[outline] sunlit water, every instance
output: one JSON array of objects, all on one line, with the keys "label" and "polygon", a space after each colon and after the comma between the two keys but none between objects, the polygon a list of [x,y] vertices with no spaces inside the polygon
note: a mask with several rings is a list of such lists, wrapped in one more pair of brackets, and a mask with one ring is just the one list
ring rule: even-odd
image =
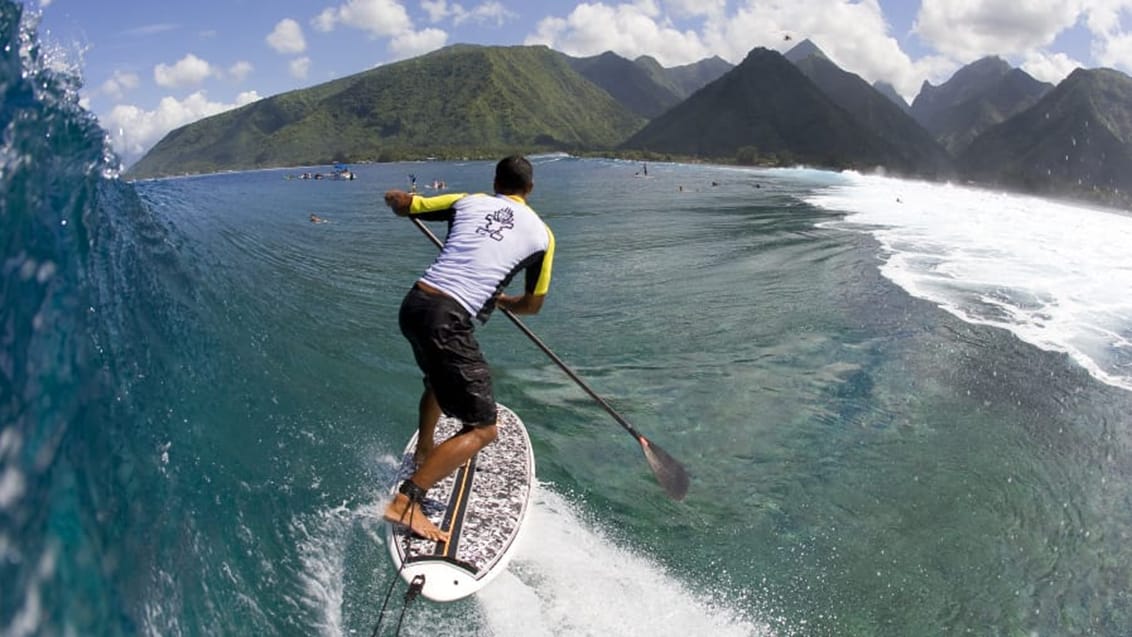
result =
[{"label": "sunlit water", "polygon": [[[637,427],[688,467],[693,483],[684,503],[665,500],[633,440],[501,316],[478,331],[496,375],[498,397],[526,420],[535,447],[541,489],[521,551],[506,573],[474,598],[444,606],[418,600],[405,613],[404,635],[1127,635],[1132,624],[1128,334],[1131,219],[1121,213],[952,187],[798,169],[777,171],[651,163],[645,179],[636,163],[539,156],[532,204],[554,228],[559,246],[551,297],[529,326]],[[286,180],[300,168],[124,184],[113,177],[100,132],[47,73],[12,48],[4,54],[4,295],[0,318],[0,634],[371,634],[388,587],[397,585],[378,517],[399,451],[412,430],[420,381],[395,319],[402,294],[435,254],[427,239],[379,204],[384,189],[444,179],[453,191],[488,188],[490,162],[362,165],[354,182]],[[401,587],[389,605],[399,613]]]}]

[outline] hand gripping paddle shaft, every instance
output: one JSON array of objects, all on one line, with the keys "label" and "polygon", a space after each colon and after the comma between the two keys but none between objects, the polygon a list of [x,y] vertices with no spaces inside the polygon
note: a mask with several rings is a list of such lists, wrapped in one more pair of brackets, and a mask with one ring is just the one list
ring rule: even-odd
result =
[{"label": "hand gripping paddle shaft", "polygon": [[[511,311],[503,308],[498,308],[506,317],[530,339],[580,387],[602,407],[629,433],[637,440],[651,469],[667,495],[674,500],[682,500],[686,494],[689,484],[689,478],[683,466],[660,447],[640,433],[605,400],[599,395],[571,369],[535,334]],[[433,232],[418,219],[410,217],[414,224],[440,249],[443,245]]]}]

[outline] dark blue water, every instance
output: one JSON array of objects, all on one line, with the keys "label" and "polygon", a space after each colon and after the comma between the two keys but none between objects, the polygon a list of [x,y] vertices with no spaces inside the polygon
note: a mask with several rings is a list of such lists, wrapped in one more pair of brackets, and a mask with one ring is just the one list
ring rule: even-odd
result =
[{"label": "dark blue water", "polygon": [[[503,401],[523,417],[532,433],[542,490],[525,543],[508,573],[472,600],[411,606],[401,634],[456,635],[1126,635],[1132,631],[1130,396],[1061,353],[1040,350],[1001,328],[973,324],[905,291],[880,271],[886,254],[872,234],[836,227],[844,214],[806,201],[846,180],[832,173],[652,164],[645,179],[635,163],[538,156],[533,205],[555,229],[559,251],[548,306],[527,324],[641,430],[686,464],[694,482],[685,503],[665,500],[633,440],[500,316],[479,330]],[[75,79],[46,70],[30,31],[17,29],[14,6],[0,2],[6,47],[0,57],[3,97],[3,300],[0,315],[0,634],[370,635],[393,574],[378,517],[396,457],[412,430],[420,380],[394,320],[401,296],[435,253],[423,235],[379,204],[384,189],[444,179],[453,191],[477,191],[490,186],[491,162],[360,165],[356,182],[287,180],[297,169],[127,183],[118,179],[96,122],[75,104]]]}]

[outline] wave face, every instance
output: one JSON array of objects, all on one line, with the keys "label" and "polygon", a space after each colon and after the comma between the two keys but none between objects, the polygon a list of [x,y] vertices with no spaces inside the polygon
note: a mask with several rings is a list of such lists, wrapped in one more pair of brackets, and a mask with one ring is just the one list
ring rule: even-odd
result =
[{"label": "wave face", "polygon": [[111,634],[136,632],[138,615],[130,605],[151,582],[137,566],[151,559],[157,538],[135,534],[156,514],[139,495],[158,484],[160,449],[153,441],[172,416],[150,409],[163,384],[177,378],[168,367],[176,349],[162,347],[185,341],[179,327],[191,312],[184,301],[193,291],[182,287],[184,279],[166,227],[148,213],[132,187],[117,180],[118,163],[95,119],[78,105],[79,78],[36,41],[33,23],[16,4],[2,2],[0,9],[4,46],[0,51],[0,126],[4,131],[0,185],[3,195],[3,301],[0,305],[0,424],[0,578],[4,583],[0,631],[8,635],[81,633],[94,625]]}]

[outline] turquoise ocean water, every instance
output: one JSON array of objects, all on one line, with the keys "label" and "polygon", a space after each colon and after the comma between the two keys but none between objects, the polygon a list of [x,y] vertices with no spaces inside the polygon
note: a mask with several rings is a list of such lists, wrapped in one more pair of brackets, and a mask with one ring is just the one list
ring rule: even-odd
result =
[{"label": "turquoise ocean water", "polygon": [[[445,606],[419,602],[409,608],[402,635],[1126,635],[1132,633],[1132,252],[1132,217],[1122,213],[969,189],[831,172],[652,164],[645,179],[634,162],[537,156],[533,203],[557,232],[558,256],[548,305],[526,323],[620,412],[689,468],[693,487],[681,504],[664,499],[633,440],[500,315],[478,332],[497,377],[498,398],[525,418],[535,447],[541,490],[524,544],[508,572],[477,597]],[[395,320],[401,297],[435,252],[420,232],[379,205],[384,189],[443,179],[456,192],[490,186],[491,162],[360,165],[354,182],[287,180],[301,168],[128,183],[119,179],[96,122],[76,104],[75,79],[50,67],[6,2],[0,15],[6,46],[0,56],[3,260],[0,349],[0,633],[7,635],[369,635],[393,574],[378,517],[397,456],[413,426],[420,382]]]}]

